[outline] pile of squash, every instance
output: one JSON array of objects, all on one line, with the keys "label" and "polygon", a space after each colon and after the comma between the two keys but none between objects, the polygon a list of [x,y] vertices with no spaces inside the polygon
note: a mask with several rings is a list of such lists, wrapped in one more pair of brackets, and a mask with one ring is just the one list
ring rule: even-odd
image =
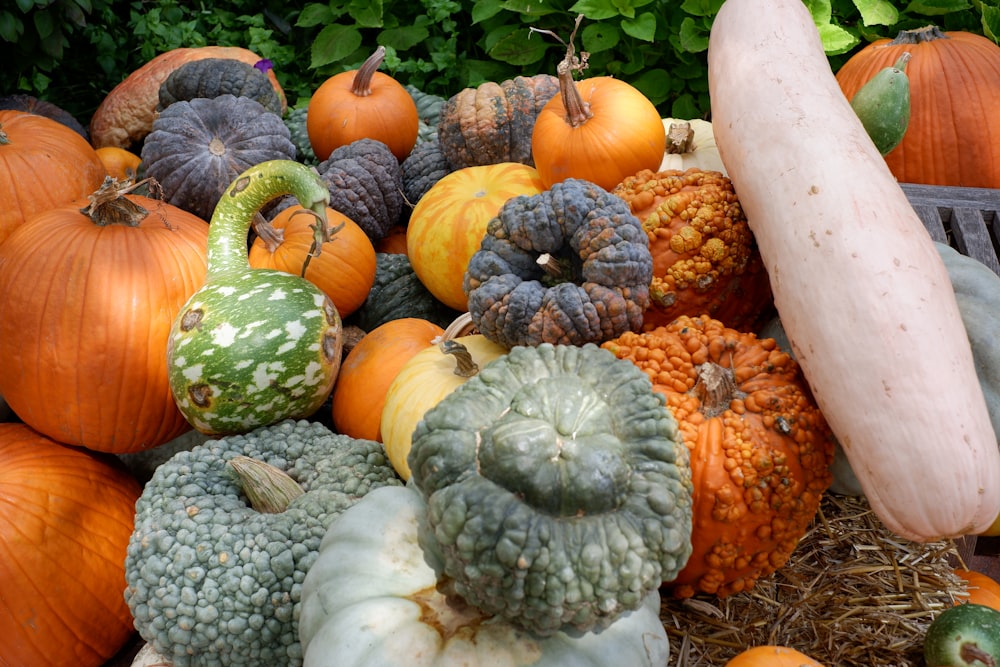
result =
[{"label": "pile of squash", "polygon": [[[918,541],[1000,532],[1000,359],[994,338],[1000,278],[971,259],[934,247],[896,180],[947,185],[934,130],[946,136],[925,101],[935,54],[960,62],[962,48],[985,62],[976,92],[992,100],[1000,83],[1000,48],[963,35],[907,32],[876,60],[865,51],[833,76],[807,11],[795,0],[729,0],[717,16],[709,51],[713,120],[663,118],[645,96],[621,79],[585,74],[586,58],[570,45],[557,71],[478,85],[442,100],[378,72],[386,53],[380,46],[359,68],[320,82],[311,98],[290,109],[273,64],[240,47],[190,47],[161,54],[112,89],[85,129],[30,99],[0,112],[0,404],[0,496],[4,510],[0,664],[103,666],[134,632],[123,565],[144,480],[122,462],[194,434],[208,444],[291,420],[314,420],[386,457],[396,486],[368,494],[335,520],[293,602],[303,624],[287,665],[409,665],[417,645],[436,655],[428,664],[457,664],[474,637],[484,664],[501,653],[517,664],[609,664],[633,654],[637,664],[662,664],[667,652],[655,595],[723,597],[748,590],[787,561],[834,480],[834,452],[840,451],[880,519],[901,537]],[[883,156],[848,99],[907,49],[909,130]],[[643,537],[655,532],[632,498],[657,465],[667,472],[644,492],[643,510],[670,524],[652,546],[601,535],[632,512],[644,517]],[[963,167],[961,184],[1000,188],[1000,156],[965,154],[946,163]],[[549,580],[558,549],[531,549],[552,532],[580,552],[580,571],[567,560],[559,587]],[[493,560],[466,562],[478,524],[494,521]],[[765,663],[820,664],[785,647],[756,647]],[[173,647],[176,664],[238,664],[219,643],[204,662]],[[609,563],[643,583],[608,597]],[[199,629],[181,617],[157,619],[179,638]],[[477,503],[483,512],[456,529],[454,514]],[[786,337],[776,341],[764,327],[778,315]],[[584,493],[562,477],[567,469],[592,486]],[[413,642],[376,623],[392,618]],[[544,589],[556,611],[531,605]],[[247,619],[247,633],[268,631],[262,620]],[[191,504],[187,519],[212,522]],[[730,665],[757,664],[751,650]],[[588,575],[600,586],[568,586]],[[372,599],[405,607],[390,613]],[[760,40],[755,26],[781,36]]]}]

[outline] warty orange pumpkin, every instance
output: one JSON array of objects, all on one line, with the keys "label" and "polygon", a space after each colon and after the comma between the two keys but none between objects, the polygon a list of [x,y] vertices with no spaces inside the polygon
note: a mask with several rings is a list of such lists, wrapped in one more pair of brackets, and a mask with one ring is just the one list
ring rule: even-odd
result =
[{"label": "warty orange pumpkin", "polygon": [[[99,667],[109,661],[126,643],[133,633],[132,618],[122,594],[126,584],[124,566],[128,542],[132,532],[135,503],[142,488],[117,459],[54,442],[21,423],[1,423],[0,428],[0,584],[0,665],[48,667]],[[49,398],[58,402],[58,393]]]},{"label": "warty orange pumpkin", "polygon": [[208,223],[159,200],[123,192],[113,180],[90,197],[34,216],[14,231],[0,247],[0,349],[0,392],[23,421],[55,441],[120,454],[159,446],[191,428],[175,405],[169,386],[166,359],[167,340],[173,318],[205,278]]},{"label": "warty orange pumpkin", "polygon": [[0,244],[18,226],[33,215],[88,195],[100,186],[106,174],[104,165],[95,151],[82,136],[60,122],[40,115],[18,110],[0,110]]},{"label": "warty orange pumpkin", "polygon": [[833,437],[814,401],[795,361],[773,341],[732,329],[712,318],[680,316],[670,325],[641,333],[629,332],[601,345],[619,358],[630,360],[647,374],[678,422],[679,430],[689,451],[693,485],[692,555],[677,578],[664,584],[678,598],[705,592],[722,597],[752,588],[758,579],[783,566],[817,513],[821,497],[832,480]]}]

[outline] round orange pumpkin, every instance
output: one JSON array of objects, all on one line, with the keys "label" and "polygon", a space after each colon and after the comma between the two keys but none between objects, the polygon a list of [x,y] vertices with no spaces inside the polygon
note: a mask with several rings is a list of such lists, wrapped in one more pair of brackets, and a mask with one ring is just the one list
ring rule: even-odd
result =
[{"label": "round orange pumpkin", "polygon": [[886,163],[899,182],[941,185],[1000,188],[1000,116],[993,111],[1000,105],[1000,46],[983,36],[961,31],[943,32],[932,25],[924,28],[902,31],[893,39],[877,40],[854,54],[837,72],[836,78],[848,100],[880,70],[893,65],[904,51],[912,54],[906,70],[910,88],[910,117],[906,132],[900,144],[885,156]]},{"label": "round orange pumpkin", "polygon": [[127,547],[133,528],[134,506],[142,488],[115,458],[56,443],[21,423],[1,423],[0,430],[0,554],[0,664],[39,667],[98,667],[106,663],[124,646],[133,633],[132,619],[122,593],[126,586],[124,568]]},{"label": "round orange pumpkin", "polygon": [[832,481],[833,435],[814,402],[796,362],[778,347],[774,339],[758,339],[754,334],[740,332],[708,317],[679,316],[672,324],[642,333],[630,332],[601,345],[620,358],[631,360],[650,377],[656,391],[663,394],[689,451],[693,485],[692,554],[681,573],[664,587],[678,598],[706,592],[721,597],[751,589],[758,579],[784,565],[818,511],[821,497]]},{"label": "round orange pumpkin", "polygon": [[106,174],[104,165],[95,151],[81,135],[56,120],[28,112],[13,110],[0,110],[0,244],[15,228],[34,215],[88,195],[100,186]]},{"label": "round orange pumpkin", "polygon": [[309,257],[309,253],[316,239],[314,227],[316,219],[300,205],[296,204],[280,211],[270,222],[270,228],[276,233],[271,236],[257,236],[249,249],[249,262],[252,268],[268,268],[303,276],[325,292],[334,304],[342,318],[351,314],[363,304],[374,283],[376,266],[376,254],[370,239],[354,221],[332,208],[326,208],[328,225],[332,232],[330,240],[322,243],[319,255]]},{"label": "round orange pumpkin", "polygon": [[[156,117],[160,86],[172,72],[185,63],[206,58],[230,58],[255,66],[262,60],[259,55],[243,47],[206,45],[208,46],[176,48],[159,54],[131,73],[105,96],[93,115],[89,125],[91,141],[94,147],[113,146],[129,149],[140,143],[151,130]],[[282,112],[288,107],[284,92],[273,70],[268,68],[267,75],[280,100]]]},{"label": "round orange pumpkin", "polygon": [[568,178],[584,179],[610,191],[626,177],[644,169],[657,170],[664,156],[666,145],[666,132],[659,113],[651,101],[636,88],[624,81],[609,76],[591,77],[575,82],[572,71],[582,68],[571,45],[566,56],[557,69],[561,92],[548,101],[537,116],[532,135],[532,153],[536,168],[547,188]]},{"label": "round orange pumpkin", "polygon": [[785,646],[757,646],[746,649],[725,663],[725,667],[824,667],[823,665],[800,651]]},{"label": "round orange pumpkin", "polygon": [[612,192],[627,202],[647,233],[653,262],[653,278],[650,284],[650,303],[643,315],[643,328],[647,330],[668,324],[680,315],[697,316],[707,314],[733,328],[746,331],[757,330],[772,303],[769,279],[749,225],[730,180],[720,172],[692,168],[687,170],[642,171],[625,179]]},{"label": "round orange pumpkin", "polygon": [[141,160],[140,156],[123,148],[112,146],[105,146],[95,150],[98,156],[105,167],[109,176],[120,180],[131,179],[135,182]]},{"label": "round orange pumpkin", "polygon": [[460,168],[442,177],[421,198],[413,209],[406,232],[407,254],[418,278],[439,301],[458,311],[468,310],[468,300],[463,287],[463,278],[470,259],[479,248],[488,225],[508,199],[520,195],[536,195],[545,189],[536,169],[522,163],[509,162]]},{"label": "round orange pumpkin", "polygon": [[969,570],[962,568],[955,568],[954,573],[966,582],[969,594],[967,598],[963,597],[960,601],[987,606],[1000,611],[1000,582],[983,573],[973,570]]},{"label": "round orange pumpkin", "polygon": [[413,97],[401,84],[389,75],[376,71],[384,59],[385,49],[381,46],[357,69],[334,75],[320,85],[310,99],[307,112],[306,127],[312,149],[319,160],[326,160],[334,149],[364,138],[377,140],[387,145],[399,161],[403,161],[411,152],[416,143],[419,127],[419,117]]},{"label": "round orange pumpkin", "polygon": [[203,220],[158,200],[121,192],[113,181],[91,197],[38,214],[16,229],[0,248],[0,393],[23,422],[56,441],[106,452],[122,453],[151,448],[169,441],[190,428],[174,402],[168,382],[166,351],[170,327],[181,307],[205,279],[208,226]]},{"label": "round orange pumpkin", "polygon": [[435,340],[444,334],[444,329],[429,321],[417,318],[399,318],[382,324],[364,335],[348,354],[342,363],[332,395],[332,417],[334,426],[338,432],[356,438],[381,441],[381,416],[389,386],[405,363],[417,353],[432,346]]}]

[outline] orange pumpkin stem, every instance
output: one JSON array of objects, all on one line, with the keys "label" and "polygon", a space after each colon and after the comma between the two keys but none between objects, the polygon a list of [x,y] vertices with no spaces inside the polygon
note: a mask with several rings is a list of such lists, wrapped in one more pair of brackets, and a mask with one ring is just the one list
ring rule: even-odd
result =
[{"label": "orange pumpkin stem", "polygon": [[132,227],[137,227],[148,214],[148,210],[123,196],[136,189],[140,186],[149,183],[154,190],[158,185],[149,178],[134,184],[128,180],[123,181],[107,176],[98,190],[88,196],[90,203],[79,211],[90,219],[94,224],[101,227],[116,224]]},{"label": "orange pumpkin stem", "polygon": [[0,145],[9,145],[9,138],[6,133],[3,129],[2,125],[0,125]]},{"label": "orange pumpkin stem", "polygon": [[693,152],[694,147],[694,131],[690,123],[686,121],[679,121],[671,123],[666,136],[666,153],[679,155]]},{"label": "orange pumpkin stem", "polygon": [[703,413],[708,417],[714,417],[728,410],[737,390],[733,371],[713,362],[708,362],[701,365],[698,369],[698,378],[693,390],[702,405]]},{"label": "orange pumpkin stem", "polygon": [[241,488],[254,510],[264,513],[282,513],[295,498],[304,494],[302,487],[285,472],[270,464],[245,456],[235,456],[228,463],[238,475]]},{"label": "orange pumpkin stem", "polygon": [[264,244],[269,253],[273,254],[284,241],[284,235],[283,230],[279,230],[262,216],[257,213],[252,224],[254,231]]},{"label": "orange pumpkin stem", "polygon": [[939,39],[948,39],[948,36],[941,31],[936,25],[930,25],[920,28],[900,31],[894,39],[888,44],[895,45],[916,44],[933,41]]},{"label": "orange pumpkin stem", "polygon": [[471,354],[466,346],[454,340],[447,339],[443,339],[438,342],[438,346],[443,354],[450,354],[455,358],[456,366],[454,373],[461,377],[472,377],[478,373],[479,367],[472,358]]},{"label": "orange pumpkin stem", "polygon": [[576,86],[573,76],[573,72],[586,70],[589,53],[582,52],[577,56],[573,43],[583,15],[579,14],[576,19],[574,28],[566,45],[567,49],[566,56],[557,66],[557,76],[559,80],[560,94],[566,114],[566,122],[573,127],[577,127],[583,124],[593,116],[589,104],[583,100]]},{"label": "orange pumpkin stem", "polygon": [[372,94],[371,83],[373,76],[383,61],[385,56],[385,47],[380,45],[364,62],[357,71],[353,80],[351,91],[354,95],[362,97],[368,96]]}]

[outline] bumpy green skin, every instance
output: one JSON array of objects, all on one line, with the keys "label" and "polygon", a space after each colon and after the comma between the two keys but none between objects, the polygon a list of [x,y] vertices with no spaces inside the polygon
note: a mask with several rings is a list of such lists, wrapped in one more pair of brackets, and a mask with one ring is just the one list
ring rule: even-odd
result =
[{"label": "bumpy green skin", "polygon": [[[648,307],[653,265],[646,232],[623,200],[592,183],[578,179],[568,179],[537,195],[514,197],[503,204],[497,217],[490,221],[479,250],[470,258],[463,282],[471,317],[483,336],[508,348],[516,345],[600,343],[641,327],[644,311]],[[537,262],[546,253],[563,266],[563,276],[552,278]]]},{"label": "bumpy green skin", "polygon": [[296,159],[304,164],[316,166],[319,162],[310,143],[306,127],[306,120],[308,109],[307,105],[299,108],[290,109],[283,119],[290,132],[290,138],[296,149]]},{"label": "bumpy green skin", "polygon": [[966,603],[944,610],[929,626],[924,639],[924,654],[926,667],[992,667],[1000,663],[1000,612],[986,606]]},{"label": "bumpy green skin", "polygon": [[906,60],[910,59],[908,54],[894,66],[883,68],[854,94],[850,103],[873,142],[884,157],[902,141],[908,126],[910,115],[910,93],[909,78],[905,71]]},{"label": "bumpy green skin", "polygon": [[407,255],[395,253],[376,253],[376,271],[373,285],[364,303],[349,319],[367,333],[391,320],[412,317],[425,319],[445,328],[461,314],[438,300],[418,278]]},{"label": "bumpy green skin", "polygon": [[429,523],[443,556],[445,573],[454,579],[456,592],[474,607],[545,636],[568,626],[583,631],[605,627],[627,610],[638,608],[647,592],[676,577],[691,554],[691,480],[688,456],[673,417],[642,371],[592,344],[580,347],[543,344],[536,347],[514,347],[509,354],[493,362],[426,413],[415,430],[409,460],[413,482],[427,500]]},{"label": "bumpy green skin", "polygon": [[[181,451],[157,468],[136,504],[136,518],[125,561],[125,597],[140,635],[176,667],[283,667],[303,664],[298,628],[302,581],[317,556],[322,537],[333,520],[374,488],[402,485],[384,454],[382,444],[335,434],[319,423],[290,420],[245,434],[208,441],[188,451]],[[306,490],[281,514],[262,514],[249,507],[233,472],[226,462],[239,454],[264,461],[286,472]]]},{"label": "bumpy green skin", "polygon": [[309,416],[321,406],[333,388],[342,355],[342,321],[332,301],[311,282],[289,273],[249,267],[246,239],[252,219],[265,203],[284,194],[294,194],[301,203],[317,215],[317,224],[326,224],[327,189],[314,171],[295,161],[277,160],[252,166],[227,189],[213,215],[208,240],[208,271],[205,285],[187,300],[173,324],[168,342],[168,374],[172,393],[181,412],[196,429],[205,434],[240,433],[285,419]]}]

